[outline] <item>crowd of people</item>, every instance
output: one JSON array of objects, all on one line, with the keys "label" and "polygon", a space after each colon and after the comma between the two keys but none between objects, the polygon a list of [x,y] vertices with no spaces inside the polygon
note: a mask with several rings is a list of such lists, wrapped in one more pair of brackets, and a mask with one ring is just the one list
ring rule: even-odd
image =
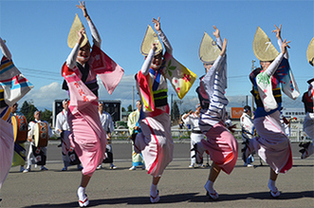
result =
[{"label": "crowd of people", "polygon": [[[110,95],[120,81],[125,71],[101,50],[101,38],[86,9],[85,2],[79,2],[77,8],[81,9],[93,37],[93,45],[88,41],[85,29],[76,15],[68,39],[68,45],[72,50],[61,69],[64,78],[63,89],[68,92],[69,98],[62,101],[63,110],[57,115],[55,130],[61,141],[63,166],[62,171],[67,171],[69,166],[75,165],[82,173],[77,193],[79,206],[84,207],[90,204],[85,190],[95,170],[102,168],[102,163],[109,163],[110,170],[118,168],[113,164],[113,155],[111,140],[114,127],[111,115],[103,110],[105,105],[98,101],[98,89],[97,76],[102,82]],[[160,199],[158,184],[166,168],[173,159],[174,144],[171,134],[171,123],[169,113],[167,80],[171,80],[171,85],[175,88],[179,98],[183,98],[195,81],[196,75],[174,59],[172,46],[161,28],[160,18],[153,18],[154,29],[148,26],[140,51],[146,57],[140,71],[134,76],[140,98],[136,103],[137,109],[128,116],[129,139],[132,143],[132,165],[129,170],[135,170],[140,167],[153,177],[149,192],[151,203],[157,203]],[[251,72],[249,76],[252,83],[252,92],[256,104],[254,115],[250,106],[244,106],[240,122],[243,145],[242,158],[245,166],[251,167],[254,160],[253,154],[257,154],[270,168],[268,187],[272,198],[281,196],[276,184],[279,173],[285,173],[292,168],[292,156],[289,132],[285,132],[281,121],[282,97],[281,91],[294,100],[300,95],[288,62],[288,50],[290,41],[283,40],[281,36],[281,26],[275,26],[274,32],[277,38],[280,52],[270,43],[265,51],[265,47],[268,37],[259,27],[253,42],[253,49],[256,56],[260,61],[260,67]],[[228,118],[226,107],[230,101],[226,98],[227,80],[227,39],[222,39],[218,28],[213,25],[215,42],[206,32],[201,43],[199,56],[205,68],[205,72],[196,91],[199,99],[194,111],[188,112],[182,116],[182,122],[191,126],[190,163],[189,168],[204,167],[203,154],[209,155],[211,162],[210,171],[204,186],[208,197],[213,200],[218,200],[219,194],[213,187],[221,171],[231,175],[238,158],[238,143],[233,134],[233,126]],[[41,111],[34,111],[34,121],[29,122],[26,128],[21,126],[19,131],[28,133],[14,141],[16,134],[11,123],[11,116],[25,124],[22,114],[17,111],[17,102],[32,88],[32,84],[14,67],[11,55],[4,41],[0,37],[0,46],[3,54],[0,71],[0,123],[3,127],[0,133],[0,189],[8,173],[11,166],[20,166],[20,171],[26,173],[31,171],[32,165],[40,165],[40,171],[46,171],[47,143],[53,132],[48,122],[41,120]],[[302,97],[307,114],[304,123],[304,130],[310,139],[314,140],[314,109],[313,105],[314,91],[314,81],[312,78],[309,82],[309,89]],[[301,143],[301,158],[305,159],[314,153],[313,142]],[[9,79],[22,83],[17,92],[13,82],[7,84]],[[30,143],[27,157],[24,143],[27,139]],[[313,56],[308,60],[313,66]]]}]

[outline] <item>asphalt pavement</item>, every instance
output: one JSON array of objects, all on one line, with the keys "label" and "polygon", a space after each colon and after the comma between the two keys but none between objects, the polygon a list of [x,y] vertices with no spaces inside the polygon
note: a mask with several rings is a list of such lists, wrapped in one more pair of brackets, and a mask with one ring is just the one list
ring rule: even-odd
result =
[{"label": "asphalt pavement", "polygon": [[[90,207],[123,207],[127,206],[146,207],[243,207],[314,207],[314,157],[301,161],[297,143],[292,144],[294,163],[293,168],[286,173],[278,176],[276,185],[282,193],[279,199],[271,199],[268,187],[269,168],[265,163],[261,166],[258,157],[255,157],[254,167],[250,168],[243,166],[240,154],[235,168],[229,176],[222,171],[214,186],[220,197],[218,201],[209,200],[205,195],[204,185],[208,178],[209,168],[203,168],[189,169],[189,142],[175,142],[174,159],[165,171],[158,186],[161,198],[159,203],[150,205],[149,194],[152,177],[140,168],[134,171],[128,170],[131,165],[131,144],[127,142],[113,142],[114,163],[118,168],[110,171],[108,164],[103,164],[103,168],[95,172],[87,188],[87,192],[90,202]],[[33,167],[30,173],[19,173],[19,167],[12,167],[8,176],[0,191],[0,207],[78,207],[76,191],[80,182],[81,173],[73,166],[67,171],[62,172],[61,148],[57,148],[58,142],[50,142],[48,148],[48,159],[47,163],[48,171],[42,171]]]}]

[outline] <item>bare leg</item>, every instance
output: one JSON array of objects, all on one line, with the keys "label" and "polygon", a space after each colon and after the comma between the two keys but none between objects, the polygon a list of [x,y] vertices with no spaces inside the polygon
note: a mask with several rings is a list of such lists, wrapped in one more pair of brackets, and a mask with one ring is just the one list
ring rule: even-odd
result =
[{"label": "bare leg", "polygon": [[277,188],[275,184],[276,180],[278,176],[277,172],[276,174],[275,172],[271,167],[270,169],[270,177],[269,181],[268,186],[270,190],[270,193],[273,198],[276,198],[280,196],[280,193]]},{"label": "bare leg", "polygon": [[221,170],[221,169],[218,165],[213,162],[211,168],[207,183],[205,184],[204,188],[206,189],[207,193],[208,196],[214,200],[217,200],[219,197],[218,193],[214,190],[213,185],[219,174]]},{"label": "bare leg", "polygon": [[275,172],[271,167],[270,169],[270,180],[275,181],[276,181],[276,180],[278,176],[277,172],[276,174]]},{"label": "bare leg", "polygon": [[82,174],[81,183],[81,185],[80,186],[84,188],[86,188],[86,187],[88,184],[90,180],[91,176],[85,175]]},{"label": "bare leg", "polygon": [[150,200],[153,204],[154,203],[158,202],[160,198],[159,197],[158,191],[157,188],[157,184],[158,184],[161,177],[153,177],[152,183],[150,191]]},{"label": "bare leg", "polygon": [[211,167],[209,176],[208,180],[212,182],[216,182],[215,181],[217,178],[221,170],[222,169],[213,162]]},{"label": "bare leg", "polygon": [[153,177],[152,183],[153,185],[157,185],[158,184],[161,177]]}]

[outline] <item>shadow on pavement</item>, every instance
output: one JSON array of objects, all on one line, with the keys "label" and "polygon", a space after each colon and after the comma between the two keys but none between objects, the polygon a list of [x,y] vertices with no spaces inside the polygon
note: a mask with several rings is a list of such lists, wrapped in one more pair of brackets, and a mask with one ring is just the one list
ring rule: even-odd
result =
[{"label": "shadow on pavement", "polygon": [[[199,193],[176,194],[174,195],[162,195],[158,204],[167,204],[185,202],[193,203],[208,202],[231,201],[243,200],[247,199],[274,200],[288,200],[307,197],[310,198],[314,198],[314,191],[306,191],[304,192],[292,192],[282,193],[278,199],[272,199],[269,192],[256,192],[245,194],[221,194],[219,200],[217,201],[210,200],[207,196],[203,195],[198,195]],[[104,205],[113,205],[122,204],[137,205],[141,205],[150,204],[149,196],[141,197],[132,197],[120,198],[104,199],[100,199],[90,200],[89,208],[90,207]],[[29,208],[44,207],[48,208],[73,207],[78,207],[78,202],[68,202],[70,203],[52,204],[39,204],[31,206],[27,206],[24,208]]]}]

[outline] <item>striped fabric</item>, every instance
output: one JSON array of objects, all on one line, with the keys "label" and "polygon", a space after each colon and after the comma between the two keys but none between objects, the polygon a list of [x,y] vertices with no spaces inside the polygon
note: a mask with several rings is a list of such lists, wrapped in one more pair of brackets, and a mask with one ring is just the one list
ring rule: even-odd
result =
[{"label": "striped fabric", "polygon": [[3,57],[1,61],[0,72],[0,84],[4,91],[3,94],[4,92],[5,103],[10,106],[17,102],[28,92],[33,88],[33,84],[30,83],[13,64],[12,60],[10,60],[5,57]]},{"label": "striped fabric", "polygon": [[225,71],[226,69],[225,64],[227,58],[219,56],[215,63],[212,67],[207,73],[204,77],[202,81],[204,85],[205,90],[208,95],[210,102],[209,109],[201,109],[200,121],[199,123],[201,131],[205,134],[209,131],[209,129],[220,121],[224,120],[225,112],[226,112],[225,107],[228,103],[228,101],[224,94],[226,87],[226,80],[222,75],[226,73]]}]

